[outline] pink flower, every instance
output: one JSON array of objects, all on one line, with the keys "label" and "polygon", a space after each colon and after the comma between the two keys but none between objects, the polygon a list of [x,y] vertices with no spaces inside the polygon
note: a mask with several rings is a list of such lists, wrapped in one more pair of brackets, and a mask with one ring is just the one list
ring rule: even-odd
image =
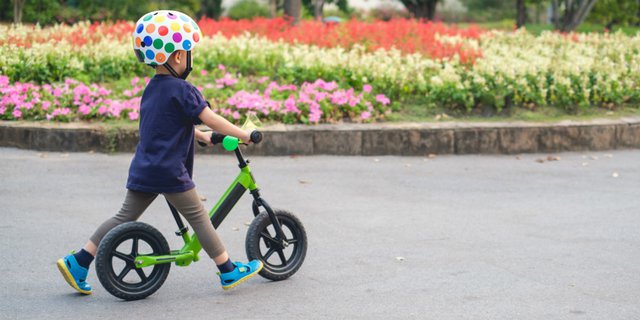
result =
[{"label": "pink flower", "polygon": [[372,90],[372,86],[368,84],[365,84],[363,87],[363,91],[367,93],[370,93]]},{"label": "pink flower", "polygon": [[18,119],[19,118],[22,116],[22,113],[20,109],[19,108],[15,108],[12,114],[14,118]]},{"label": "pink flower", "polygon": [[204,69],[203,70],[202,69],[200,73],[202,76],[206,76],[208,75],[208,71]]},{"label": "pink flower", "polygon": [[376,100],[376,101],[382,104],[383,105],[387,105],[391,102],[390,101],[384,94],[380,94],[375,96]]},{"label": "pink flower", "polygon": [[257,82],[260,84],[261,84],[267,81],[269,78],[265,76],[266,77],[263,77],[259,78]]},{"label": "pink flower", "polygon": [[136,111],[132,111],[128,113],[129,119],[133,121],[137,120],[139,117],[139,113]]},{"label": "pink flower", "polygon": [[82,114],[83,115],[88,115],[91,111],[91,107],[87,105],[82,105],[78,108],[78,112]]},{"label": "pink flower", "polygon": [[293,112],[299,114],[302,112],[297,108],[295,101],[295,99],[293,95],[290,95],[288,99],[285,102],[285,108],[286,112]]},{"label": "pink flower", "polygon": [[371,118],[371,113],[367,111],[363,111],[365,112],[362,112],[360,116],[362,120],[366,120],[370,118]]},{"label": "pink flower", "polygon": [[59,88],[55,88],[52,93],[54,97],[61,97],[62,94],[62,90]]},{"label": "pink flower", "polygon": [[150,80],[150,78],[149,77],[145,77],[144,79],[145,85],[149,85],[148,84]]},{"label": "pink flower", "polygon": [[0,75],[0,88],[5,88],[9,84],[9,80],[8,76]]},{"label": "pink flower", "polygon": [[131,81],[131,86],[136,86],[136,85],[140,80],[140,78],[138,77],[134,77]]},{"label": "pink flower", "polygon": [[236,111],[232,114],[233,119],[237,119],[236,120],[240,118],[240,114]]},{"label": "pink flower", "polygon": [[218,65],[218,69],[222,71],[226,71],[226,67],[224,65],[220,64]]}]

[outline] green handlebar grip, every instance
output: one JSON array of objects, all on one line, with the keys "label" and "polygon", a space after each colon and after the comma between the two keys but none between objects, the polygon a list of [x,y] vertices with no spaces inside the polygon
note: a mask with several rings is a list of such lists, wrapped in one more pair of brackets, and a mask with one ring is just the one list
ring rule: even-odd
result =
[{"label": "green handlebar grip", "polygon": [[233,151],[237,149],[239,144],[239,139],[235,137],[229,136],[225,136],[222,142],[223,146],[224,149],[228,151]]}]

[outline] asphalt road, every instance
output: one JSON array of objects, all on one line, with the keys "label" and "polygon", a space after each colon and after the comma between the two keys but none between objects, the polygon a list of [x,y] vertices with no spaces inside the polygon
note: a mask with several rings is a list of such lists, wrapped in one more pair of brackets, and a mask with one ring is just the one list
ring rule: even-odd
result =
[{"label": "asphalt road", "polygon": [[[411,157],[253,157],[252,167],[265,197],[273,206],[293,211],[306,225],[310,245],[305,263],[293,278],[276,283],[257,277],[227,293],[220,288],[213,263],[205,258],[187,268],[173,267],[162,289],[143,301],[121,302],[103,289],[92,268],[88,281],[95,287],[93,296],[77,295],[61,278],[54,261],[73,249],[78,249],[101,222],[117,211],[123,200],[130,154],[47,153],[0,148],[0,256],[0,319],[166,319],[170,318],[199,319],[358,319],[362,318],[467,319],[640,319],[640,151],[559,154],[559,161],[546,161],[548,155],[496,156],[439,156],[431,159]],[[230,156],[197,156],[195,181],[209,208],[238,172],[234,157]],[[244,198],[218,230],[234,260],[244,260],[245,223],[251,220],[249,198]],[[161,230],[174,249],[180,245],[170,213],[159,198],[141,218]]]}]

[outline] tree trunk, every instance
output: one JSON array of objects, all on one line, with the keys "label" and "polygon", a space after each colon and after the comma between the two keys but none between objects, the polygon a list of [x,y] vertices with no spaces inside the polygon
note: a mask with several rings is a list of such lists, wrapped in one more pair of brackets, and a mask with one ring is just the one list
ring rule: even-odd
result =
[{"label": "tree trunk", "polygon": [[433,21],[435,17],[437,2],[440,0],[401,0],[403,4],[415,19],[423,19]]},{"label": "tree trunk", "polygon": [[636,15],[637,19],[635,24],[636,26],[640,26],[640,0],[637,0],[638,8]]},{"label": "tree trunk", "polygon": [[526,23],[527,14],[526,9],[525,0],[517,0],[516,2],[517,16],[517,28],[519,28],[523,27]]},{"label": "tree trunk", "polygon": [[323,12],[324,0],[315,0],[314,3],[314,17],[317,21],[321,21],[323,17]]},{"label": "tree trunk", "polygon": [[284,13],[286,18],[290,19],[292,25],[296,25],[299,23],[301,10],[301,0],[285,0],[284,5]]},{"label": "tree trunk", "polygon": [[277,15],[277,0],[269,0],[269,6],[270,14],[270,18],[275,18]]},{"label": "tree trunk", "polygon": [[557,29],[559,24],[559,7],[558,0],[552,0],[552,14],[551,21],[555,28]]},{"label": "tree trunk", "polygon": [[564,0],[563,13],[561,18],[559,15],[560,7],[558,4],[558,0],[553,0],[552,4],[554,8],[554,21],[556,29],[563,32],[569,32],[574,30],[581,24],[582,24],[595,4],[597,0]]},{"label": "tree trunk", "polygon": [[26,0],[13,0],[14,6],[14,23],[18,24],[22,22],[22,16],[24,5]]}]

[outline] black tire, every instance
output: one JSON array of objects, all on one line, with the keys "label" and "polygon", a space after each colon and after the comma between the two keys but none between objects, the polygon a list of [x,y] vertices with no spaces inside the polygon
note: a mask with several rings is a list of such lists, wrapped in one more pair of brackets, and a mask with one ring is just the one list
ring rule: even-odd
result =
[{"label": "black tire", "polygon": [[289,245],[285,247],[278,245],[280,239],[278,239],[273,228],[271,220],[267,212],[261,212],[252,222],[247,232],[246,241],[246,252],[249,260],[258,259],[262,261],[264,265],[263,269],[258,273],[263,277],[275,281],[287,279],[298,271],[305,259],[307,248],[307,238],[305,228],[297,217],[289,212],[281,210],[274,210],[276,216],[280,223],[287,238],[286,240]]},{"label": "black tire", "polygon": [[[169,254],[170,250],[167,241],[158,230],[147,224],[140,222],[127,222],[116,227],[107,233],[100,243],[96,255],[96,270],[99,280],[104,288],[113,295],[124,300],[135,300],[144,299],[159,289],[166,279],[170,270],[170,263],[159,264],[144,268],[135,268],[133,258],[139,254],[152,255],[162,255]],[[117,249],[130,240],[131,244],[125,254]],[[147,247],[145,251],[141,253],[141,242],[146,243]],[[137,278],[141,281],[132,282],[130,278]],[[117,267],[124,264],[122,268]],[[147,252],[150,247],[151,251]]]}]

